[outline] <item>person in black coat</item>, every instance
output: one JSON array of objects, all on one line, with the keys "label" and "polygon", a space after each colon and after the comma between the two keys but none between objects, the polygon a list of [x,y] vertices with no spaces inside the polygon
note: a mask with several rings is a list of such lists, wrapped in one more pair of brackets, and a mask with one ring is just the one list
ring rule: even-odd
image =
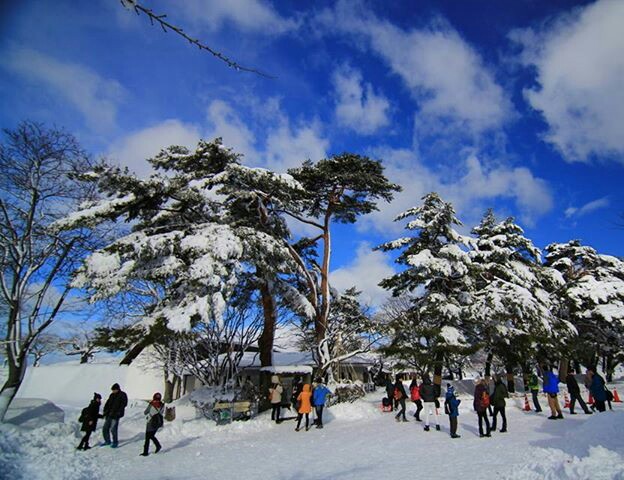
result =
[{"label": "person in black coat", "polygon": [[80,421],[82,422],[81,431],[85,433],[81,440],[77,450],[87,450],[91,448],[89,445],[90,434],[96,430],[97,422],[99,418],[103,418],[103,415],[100,415],[99,411],[101,403],[101,395],[94,392],[94,396],[89,405],[81,412]]},{"label": "person in black coat", "polygon": [[[117,448],[118,444],[118,429],[119,421],[124,415],[128,400],[125,392],[121,391],[119,384],[115,383],[111,388],[112,392],[105,404],[103,414],[105,421],[103,427],[104,446],[109,445],[113,448]],[[110,435],[112,431],[112,444]]]},{"label": "person in black coat", "polygon": [[576,401],[578,400],[579,404],[585,413],[586,414],[591,414],[591,412],[582,398],[580,392],[580,388],[574,374],[570,370],[566,377],[566,383],[570,397],[570,402],[569,406],[571,415],[577,414],[574,411]]},{"label": "person in black coat", "polygon": [[400,409],[395,418],[397,422],[402,420],[403,422],[407,422],[406,415],[405,416],[406,408],[406,402],[407,394],[402,381],[399,375],[396,376],[396,381],[394,385],[394,393],[393,391],[394,398],[398,403],[400,405]]},{"label": "person in black coat", "polygon": [[394,393],[394,385],[391,380],[389,376],[386,381],[386,385],[385,387],[390,407],[390,411],[393,411],[393,407],[395,406]]},{"label": "person in black coat", "polygon": [[435,418],[436,430],[440,431],[440,426],[438,408],[439,403],[437,397],[438,390],[436,385],[432,384],[431,380],[428,375],[423,375],[423,381],[419,388],[420,396],[424,404],[425,418],[425,422],[424,431],[430,431],[430,420],[433,414]]}]

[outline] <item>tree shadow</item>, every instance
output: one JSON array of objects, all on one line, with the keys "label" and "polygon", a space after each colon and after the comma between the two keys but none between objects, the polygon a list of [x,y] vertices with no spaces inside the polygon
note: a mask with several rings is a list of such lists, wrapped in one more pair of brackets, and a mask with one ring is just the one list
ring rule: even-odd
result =
[{"label": "tree shadow", "polygon": [[171,447],[165,448],[164,446],[161,452],[166,453],[171,451],[174,450],[185,447],[189,445],[195,441],[203,437],[200,436],[194,436],[196,437],[192,437],[186,438],[180,441]]}]

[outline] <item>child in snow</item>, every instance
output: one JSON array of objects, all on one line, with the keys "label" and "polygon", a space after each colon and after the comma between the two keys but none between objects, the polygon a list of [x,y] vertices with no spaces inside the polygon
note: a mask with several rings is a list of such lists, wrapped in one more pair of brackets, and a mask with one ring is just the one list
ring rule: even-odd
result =
[{"label": "child in snow", "polygon": [[155,453],[157,453],[162,449],[161,445],[155,436],[158,429],[163,426],[164,421],[163,416],[164,408],[164,404],[161,400],[161,393],[154,393],[152,402],[151,400],[144,411],[147,421],[144,446],[143,453],[139,454],[142,456],[149,456],[149,447],[150,439],[154,444],[156,446]]},{"label": "child in snow", "polygon": [[91,433],[95,431],[98,419],[104,417],[99,412],[101,401],[101,395],[95,392],[94,395],[88,406],[83,409],[79,419],[82,422],[81,429],[85,434],[81,440],[77,450],[87,450],[91,448],[89,445],[89,440]]},{"label": "child in snow", "polygon": [[305,430],[308,431],[309,429],[309,415],[311,411],[311,388],[309,384],[303,384],[303,390],[299,394],[297,398],[298,406],[299,404],[298,413],[296,431],[300,431],[300,426],[303,415],[305,415]]},{"label": "child in snow", "polygon": [[451,438],[460,438],[460,435],[457,434],[458,417],[459,413],[458,408],[461,400],[457,399],[455,393],[454,387],[447,383],[447,389],[445,399],[445,413],[449,414],[450,430],[450,434]]}]

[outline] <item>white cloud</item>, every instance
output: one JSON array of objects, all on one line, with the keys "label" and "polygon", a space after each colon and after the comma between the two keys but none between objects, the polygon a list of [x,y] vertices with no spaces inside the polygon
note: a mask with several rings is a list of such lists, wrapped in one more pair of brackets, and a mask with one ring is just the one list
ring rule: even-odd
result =
[{"label": "white cloud", "polygon": [[[339,31],[365,39],[373,51],[380,56],[401,79],[419,105],[421,124],[426,127],[430,119],[436,124],[452,124],[456,132],[478,134],[490,129],[500,127],[511,115],[513,109],[511,103],[476,50],[466,43],[450,25],[438,21],[427,28],[406,31],[376,17],[360,3],[342,0],[336,6],[334,10],[325,10],[316,18],[327,35]],[[433,133],[425,129],[422,133]]]},{"label": "white cloud", "polygon": [[103,78],[91,69],[75,63],[64,62],[29,48],[13,48],[4,52],[4,63],[5,67],[31,81],[41,85],[76,108],[84,117],[91,129],[95,131],[106,131],[115,127],[118,107],[125,94],[125,90],[117,81]]},{"label": "white cloud", "polygon": [[207,119],[212,128],[206,136],[207,139],[212,139],[216,137],[222,137],[224,144],[236,152],[244,155],[243,162],[249,165],[255,164],[258,160],[258,155],[254,145],[256,140],[254,134],[233,109],[230,104],[222,100],[215,100],[209,106],[207,112]]},{"label": "white cloud", "polygon": [[113,144],[109,152],[109,156],[141,177],[145,177],[152,173],[151,167],[146,160],[158,154],[162,148],[172,145],[180,145],[193,149],[202,135],[198,127],[191,124],[187,124],[175,119],[170,119],[130,134]]},{"label": "white cloud", "polygon": [[334,270],[330,274],[330,282],[332,286],[342,292],[350,287],[354,286],[362,292],[361,298],[363,302],[376,306],[380,306],[390,295],[390,293],[377,285],[382,279],[393,275],[396,271],[392,268],[390,257],[379,251],[373,251],[371,245],[367,242],[363,242],[358,245],[355,258],[352,263],[344,267]]},{"label": "white cloud", "polygon": [[539,88],[525,90],[525,96],[534,109],[541,111],[549,127],[545,139],[554,145],[568,161],[589,161],[593,155],[617,157],[624,164],[624,136],[621,131],[624,120],[624,39],[621,28],[624,23],[624,2],[602,0],[560,18],[555,22],[538,29],[512,32],[511,38],[524,45],[523,62],[534,67]]},{"label": "white cloud", "polygon": [[385,96],[375,94],[371,85],[363,83],[361,72],[347,67],[343,67],[334,72],[333,81],[337,99],[335,114],[339,124],[346,126],[358,133],[367,135],[372,134],[389,123],[388,112],[390,105]]},{"label": "white cloud", "polygon": [[265,166],[275,171],[282,172],[290,168],[301,166],[302,161],[309,159],[315,162],[327,156],[327,150],[329,146],[329,141],[321,135],[319,122],[314,122],[293,127],[287,119],[283,119],[280,125],[275,129],[271,130],[267,138],[265,156]]},{"label": "white cloud", "polygon": [[273,35],[284,33],[297,28],[298,24],[295,20],[285,18],[278,13],[270,4],[256,0],[186,0],[177,4],[178,8],[185,16],[193,21],[207,26],[212,30],[216,30],[229,22],[244,31]]},{"label": "white cloud", "polygon": [[598,199],[591,201],[580,207],[570,207],[566,209],[564,213],[566,218],[579,217],[589,214],[599,209],[608,207],[610,204],[608,197],[603,197]]},{"label": "white cloud", "polygon": [[544,180],[536,178],[528,168],[503,165],[490,165],[473,154],[468,155],[462,165],[453,169],[445,168],[435,171],[424,165],[411,150],[380,149],[375,152],[375,156],[384,160],[385,174],[392,181],[403,186],[403,191],[397,194],[391,204],[379,203],[380,210],[364,217],[357,225],[359,229],[373,228],[383,233],[392,232],[399,235],[404,229],[404,223],[392,221],[398,214],[420,203],[423,196],[432,191],[436,191],[446,200],[452,202],[461,220],[470,225],[478,221],[486,208],[494,206],[494,202],[504,200],[513,201],[522,221],[531,226],[539,217],[552,209],[553,205],[552,193]]}]

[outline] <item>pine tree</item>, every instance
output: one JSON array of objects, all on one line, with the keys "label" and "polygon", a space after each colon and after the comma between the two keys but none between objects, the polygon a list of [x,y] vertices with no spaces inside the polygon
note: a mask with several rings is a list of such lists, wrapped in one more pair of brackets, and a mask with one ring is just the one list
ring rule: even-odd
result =
[{"label": "pine tree", "polygon": [[412,310],[396,325],[393,346],[398,352],[404,348],[420,350],[421,342],[425,341],[434,369],[434,383],[440,387],[443,362],[445,354],[471,348],[466,339],[465,306],[469,303],[473,284],[471,273],[471,260],[467,252],[469,241],[457,232],[453,227],[461,225],[451,204],[443,201],[436,192],[424,196],[422,206],[411,208],[394,219],[398,221],[408,218],[414,218],[405,226],[408,230],[417,232],[416,236],[404,237],[380,246],[383,251],[402,250],[396,261],[407,268],[383,281],[379,284],[397,296],[407,292],[415,294]]},{"label": "pine tree", "polygon": [[624,261],[615,257],[597,253],[595,249],[582,245],[577,239],[564,243],[553,243],[547,246],[546,264],[559,272],[565,283],[558,293],[563,305],[564,314],[578,331],[578,337],[572,346],[574,355],[588,366],[596,366],[599,357],[605,357],[605,369],[608,373],[613,371],[616,355],[620,353],[624,344]]},{"label": "pine tree", "polygon": [[523,230],[510,218],[498,223],[490,209],[472,233],[478,237],[473,241],[474,248],[470,253],[475,271],[476,289],[470,311],[476,337],[487,353],[486,376],[490,374],[489,368],[493,355],[497,356],[505,364],[508,376],[509,388],[513,391],[513,368],[517,365],[524,365],[538,353],[538,349],[560,348],[574,329],[557,317],[558,305],[550,292],[561,286],[558,275],[550,269],[541,265],[541,253],[524,234]]}]

